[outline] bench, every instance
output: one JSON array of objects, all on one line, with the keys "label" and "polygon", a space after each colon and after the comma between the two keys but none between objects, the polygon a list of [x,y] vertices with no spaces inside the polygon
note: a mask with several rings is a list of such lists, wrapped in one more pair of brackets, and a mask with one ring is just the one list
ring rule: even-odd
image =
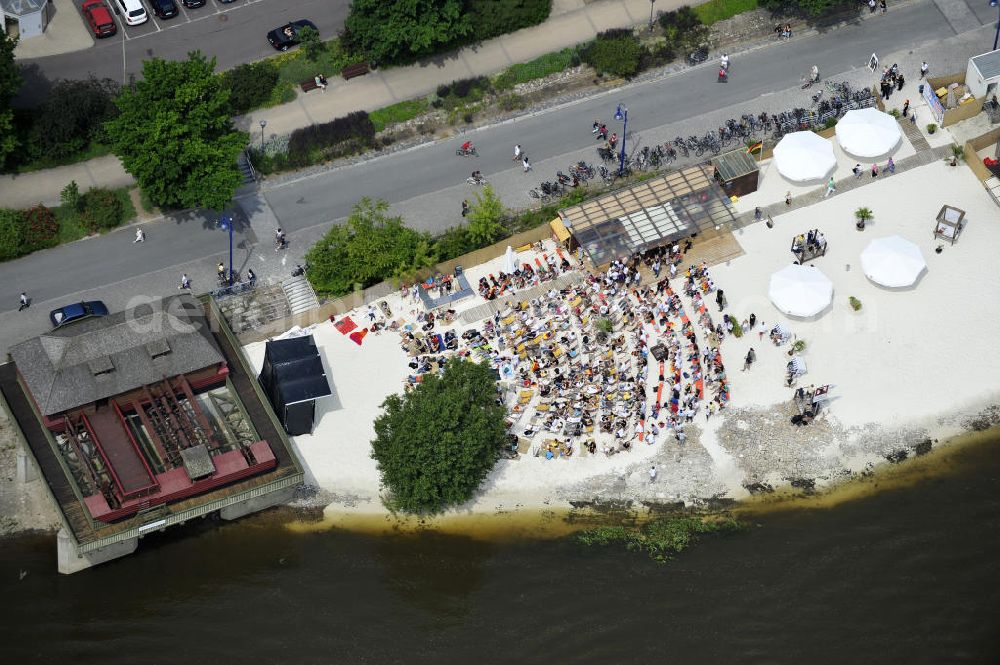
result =
[{"label": "bench", "polygon": [[371,70],[367,63],[362,62],[344,68],[341,73],[344,79],[348,80],[352,78],[365,75]]},{"label": "bench", "polygon": [[302,91],[304,92],[308,92],[319,88],[315,81],[314,77],[303,81],[299,84]]}]

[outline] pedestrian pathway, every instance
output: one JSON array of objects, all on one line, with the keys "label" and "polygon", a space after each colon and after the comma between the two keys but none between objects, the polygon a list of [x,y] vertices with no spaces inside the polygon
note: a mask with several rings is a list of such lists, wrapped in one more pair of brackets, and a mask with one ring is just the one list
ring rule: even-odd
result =
[{"label": "pedestrian pathway", "polygon": [[[915,154],[895,162],[895,171],[900,172],[926,165],[936,161],[951,158],[952,150],[950,145],[941,146],[931,149],[925,140],[923,150],[919,149],[915,142],[914,147],[920,150]],[[775,217],[784,213],[821,202],[824,198],[825,187],[818,187],[811,191],[793,198],[791,205],[787,205],[783,202],[776,203],[762,208],[763,218]],[[864,186],[877,180],[867,175],[866,170],[864,177],[858,178],[851,176],[835,182],[837,195],[838,194]],[[750,211],[737,218],[737,228],[741,228],[756,221],[754,212]],[[880,175],[881,180],[892,175],[883,170]]]}]

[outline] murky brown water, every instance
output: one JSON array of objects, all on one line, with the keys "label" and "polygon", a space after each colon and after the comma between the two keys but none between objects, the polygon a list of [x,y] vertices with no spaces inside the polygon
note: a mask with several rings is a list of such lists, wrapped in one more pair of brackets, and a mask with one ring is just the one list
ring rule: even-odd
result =
[{"label": "murky brown water", "polygon": [[117,663],[520,663],[801,663],[1000,663],[1000,437],[995,432],[975,443],[930,456],[817,501],[753,506],[742,514],[755,525],[745,533],[708,539],[666,566],[620,549],[588,549],[569,537],[543,540],[474,538],[434,533],[389,536],[320,529],[288,529],[289,513],[275,512],[234,523],[206,523],[186,533],[145,538],[136,556],[74,576],[60,577],[54,570],[54,545],[50,537],[26,537],[0,542],[0,662]]}]

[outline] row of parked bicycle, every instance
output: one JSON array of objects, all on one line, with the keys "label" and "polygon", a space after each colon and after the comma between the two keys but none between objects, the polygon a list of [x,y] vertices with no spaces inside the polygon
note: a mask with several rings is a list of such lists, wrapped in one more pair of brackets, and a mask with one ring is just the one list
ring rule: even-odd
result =
[{"label": "row of parked bicycle", "polygon": [[[745,114],[738,120],[729,119],[715,131],[709,131],[703,136],[676,137],[673,141],[660,145],[638,149],[626,158],[625,171],[632,171],[658,168],[675,160],[679,154],[686,158],[693,154],[699,157],[707,153],[718,154],[724,149],[739,145],[746,145],[748,141],[766,138],[776,141],[788,133],[824,127],[829,121],[841,117],[849,110],[873,107],[876,100],[869,88],[852,89],[849,84],[842,82],[826,82],[826,88],[829,94],[825,99],[820,99],[821,95],[814,95],[814,108],[808,109],[800,107],[774,114],[763,112],[757,115]],[[605,163],[619,162],[620,155],[613,149],[606,146],[597,149],[598,156]]]}]

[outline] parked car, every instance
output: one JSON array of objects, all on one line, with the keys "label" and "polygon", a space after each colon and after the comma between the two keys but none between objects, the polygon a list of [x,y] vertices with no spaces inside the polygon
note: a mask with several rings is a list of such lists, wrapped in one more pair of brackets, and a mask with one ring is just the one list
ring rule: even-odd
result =
[{"label": "parked car", "polygon": [[317,29],[314,23],[308,20],[293,21],[279,28],[274,29],[267,34],[267,38],[270,44],[277,50],[286,51],[292,46],[298,44],[298,33],[304,28],[309,27],[315,30]]},{"label": "parked car", "polygon": [[57,328],[86,318],[107,316],[109,313],[105,304],[101,301],[84,301],[64,306],[51,311],[49,315],[53,326]]},{"label": "parked car", "polygon": [[169,19],[177,16],[179,12],[174,0],[147,0],[154,14],[161,19]]},{"label": "parked car", "polygon": [[117,28],[110,11],[102,0],[87,0],[81,5],[81,10],[94,36],[98,38],[108,37],[116,34]]},{"label": "parked car", "polygon": [[196,8],[204,6],[206,4],[206,0],[182,0],[183,5],[188,8]]},{"label": "parked car", "polygon": [[139,0],[113,0],[115,12],[123,17],[123,19],[128,26],[135,26],[145,23],[148,19],[148,15]]}]

